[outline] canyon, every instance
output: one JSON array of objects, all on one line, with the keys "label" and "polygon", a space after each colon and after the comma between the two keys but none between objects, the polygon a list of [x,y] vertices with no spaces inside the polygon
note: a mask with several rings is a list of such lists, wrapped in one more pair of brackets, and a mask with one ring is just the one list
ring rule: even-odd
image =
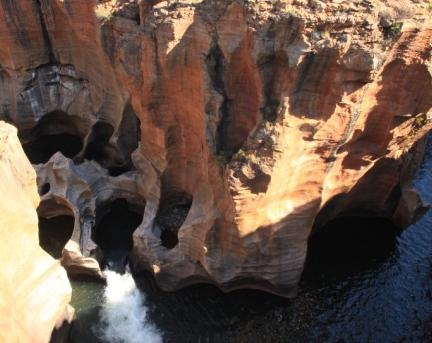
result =
[{"label": "canyon", "polygon": [[[47,341],[47,333],[67,318],[70,289],[59,261],[70,277],[104,280],[103,267],[121,259],[121,264],[129,260],[133,271],[150,271],[161,289],[171,292],[197,283],[211,283],[226,292],[248,287],[287,297],[295,297],[306,258],[308,238],[331,221],[345,216],[386,218],[402,228],[418,220],[428,208],[411,184],[424,155],[426,136],[432,126],[432,23],[427,2],[413,1],[270,1],[211,0],[155,1],[6,0],[0,2],[0,120],[10,124],[1,124],[2,188],[17,198],[0,197],[4,217],[2,251],[11,267],[29,253],[29,259],[21,270],[27,297],[20,299],[23,303],[45,299],[38,286],[54,289],[50,316],[38,341]],[[31,274],[24,276],[39,259],[48,275],[36,283]],[[37,246],[37,217],[41,247],[51,255],[51,259]],[[7,272],[0,288],[9,289]],[[26,234],[29,248],[19,243]],[[36,171],[24,157],[24,151]]]}]

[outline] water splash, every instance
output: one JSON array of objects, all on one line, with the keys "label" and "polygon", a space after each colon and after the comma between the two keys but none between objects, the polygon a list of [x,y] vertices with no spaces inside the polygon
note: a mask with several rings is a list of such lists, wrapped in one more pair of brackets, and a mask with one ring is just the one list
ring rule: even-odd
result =
[{"label": "water splash", "polygon": [[122,275],[110,270],[105,271],[107,279],[107,284],[104,295],[104,302],[101,313],[101,318],[103,326],[102,335],[102,339],[107,342],[114,343],[141,343],[146,342],[157,343],[162,342],[162,338],[155,326],[148,321],[147,314],[147,309],[144,303],[144,295],[139,291],[131,274],[128,272]]}]

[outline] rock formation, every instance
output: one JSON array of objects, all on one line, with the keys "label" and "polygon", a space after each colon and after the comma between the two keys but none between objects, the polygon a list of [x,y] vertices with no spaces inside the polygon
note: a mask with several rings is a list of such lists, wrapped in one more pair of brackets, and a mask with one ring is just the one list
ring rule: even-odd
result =
[{"label": "rock formation", "polygon": [[3,262],[0,272],[0,342],[48,342],[54,328],[62,326],[64,320],[68,321],[72,319],[73,309],[68,306],[71,295],[71,288],[65,271],[60,264],[40,248],[38,242],[38,219],[36,211],[39,201],[36,184],[36,174],[26,157],[19,142],[16,129],[0,121],[0,188],[3,195],[0,198],[0,230],[2,238],[0,245],[0,256]]},{"label": "rock formation", "polygon": [[424,137],[431,127],[432,84],[430,7],[414,1],[279,1],[225,0],[139,1],[19,0],[0,3],[0,118],[15,124],[28,156],[37,166],[39,186],[44,201],[39,216],[73,215],[72,235],[61,256],[70,273],[101,274],[94,258],[100,259],[97,247],[98,225],[117,199],[127,201],[127,209],[144,217],[133,235],[133,266],[152,270],[161,287],[170,291],[197,282],[211,282],[226,291],[249,286],[287,296],[293,296],[303,268],[309,234],[330,220],[342,214],[377,215],[390,218],[404,227],[422,213],[422,203],[409,183],[422,157]]}]

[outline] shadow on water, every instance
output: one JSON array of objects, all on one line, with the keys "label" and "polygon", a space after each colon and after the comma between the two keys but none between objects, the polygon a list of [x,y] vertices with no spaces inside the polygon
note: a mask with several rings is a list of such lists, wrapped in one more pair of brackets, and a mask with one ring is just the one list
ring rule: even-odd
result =
[{"label": "shadow on water", "polygon": [[[401,233],[388,221],[378,218],[339,217],[312,235],[309,242],[309,252],[298,296],[291,301],[257,291],[245,290],[224,294],[211,285],[198,285],[173,293],[162,292],[155,284],[152,277],[145,274],[135,275],[137,285],[145,295],[149,318],[162,333],[165,342],[381,342],[432,342],[432,213],[430,210],[422,220]],[[427,156],[415,182],[427,201],[432,202],[432,145],[429,141]],[[92,317],[87,310],[79,312],[75,333],[97,322],[98,317]],[[71,342],[93,342],[92,337],[85,340],[77,336]],[[87,306],[84,300],[82,305],[76,302],[76,306]],[[97,314],[97,303],[92,314]],[[74,284],[74,294],[79,289]]]},{"label": "shadow on water", "polygon": [[372,217],[364,217],[342,216],[333,220],[312,234],[308,243],[308,252],[302,279],[302,285],[307,288],[313,288],[329,282],[336,282],[369,270],[375,269],[389,258],[396,248],[398,229],[391,221],[384,218]]}]

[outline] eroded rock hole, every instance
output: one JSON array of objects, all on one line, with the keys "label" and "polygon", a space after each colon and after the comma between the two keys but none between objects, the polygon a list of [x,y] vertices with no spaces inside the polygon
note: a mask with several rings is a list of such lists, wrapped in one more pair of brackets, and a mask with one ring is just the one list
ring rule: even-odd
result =
[{"label": "eroded rock hole", "polygon": [[396,247],[396,239],[399,229],[393,222],[387,219],[378,217],[370,217],[342,216],[333,220],[321,228],[314,231],[309,239],[307,257],[303,275],[303,280],[310,284],[318,283],[331,280],[339,280],[377,267],[381,264],[389,257]]},{"label": "eroded rock hole", "polygon": [[131,157],[133,151],[138,147],[141,135],[140,128],[140,123],[131,105],[129,103],[125,108],[118,131],[118,138],[115,145],[110,141],[114,133],[114,128],[111,124],[104,122],[97,122],[93,127],[87,143],[84,158],[89,160],[93,160],[99,163],[103,167],[108,169],[109,175],[113,176],[117,176],[129,171],[133,170],[133,165]]},{"label": "eroded rock hole", "polygon": [[61,215],[50,218],[39,217],[39,238],[40,246],[53,257],[57,259],[61,257],[63,248],[71,237],[73,231],[74,223],[74,217],[70,215]]},{"label": "eroded rock hole", "polygon": [[33,164],[46,163],[55,153],[60,151],[65,157],[72,158],[80,152],[83,146],[82,138],[80,134],[81,130],[79,126],[78,119],[70,116],[63,112],[59,111],[55,111],[44,116],[32,130],[27,134],[19,134],[23,144],[23,148],[28,158]]},{"label": "eroded rock hole", "polygon": [[62,256],[62,250],[72,235],[75,219],[72,211],[66,206],[57,202],[53,199],[42,201],[38,208],[39,230],[39,243],[42,248],[53,257],[57,259]]},{"label": "eroded rock hole", "polygon": [[89,137],[88,142],[84,156],[85,158],[90,160],[94,160],[98,162],[102,162],[108,160],[110,156],[108,145],[110,139],[114,131],[113,125],[103,122],[98,122],[92,127],[92,131]]},{"label": "eroded rock hole", "polygon": [[156,218],[156,223],[161,231],[160,240],[161,238],[161,245],[169,249],[173,249],[179,243],[178,237],[178,233],[180,228],[184,223],[192,205],[192,201],[188,199],[184,199],[182,200],[178,200],[173,203],[166,204],[162,204],[161,209],[160,209]]},{"label": "eroded rock hole", "polygon": [[47,194],[50,190],[51,187],[49,183],[44,183],[41,187],[40,185],[39,193],[41,196]]},{"label": "eroded rock hole", "polygon": [[142,222],[144,210],[144,206],[132,204],[123,198],[118,198],[109,203],[103,204],[97,207],[96,212],[96,220],[94,234],[94,239],[104,253],[105,261],[101,264],[107,264],[116,270],[123,271],[126,264],[129,253],[133,246],[133,233]]},{"label": "eroded rock hole", "polygon": [[119,127],[119,132],[117,144],[121,158],[117,163],[109,167],[109,174],[112,176],[117,176],[134,169],[131,156],[133,152],[138,148],[141,136],[140,122],[131,104],[129,102],[125,108],[123,113],[122,120]]}]

